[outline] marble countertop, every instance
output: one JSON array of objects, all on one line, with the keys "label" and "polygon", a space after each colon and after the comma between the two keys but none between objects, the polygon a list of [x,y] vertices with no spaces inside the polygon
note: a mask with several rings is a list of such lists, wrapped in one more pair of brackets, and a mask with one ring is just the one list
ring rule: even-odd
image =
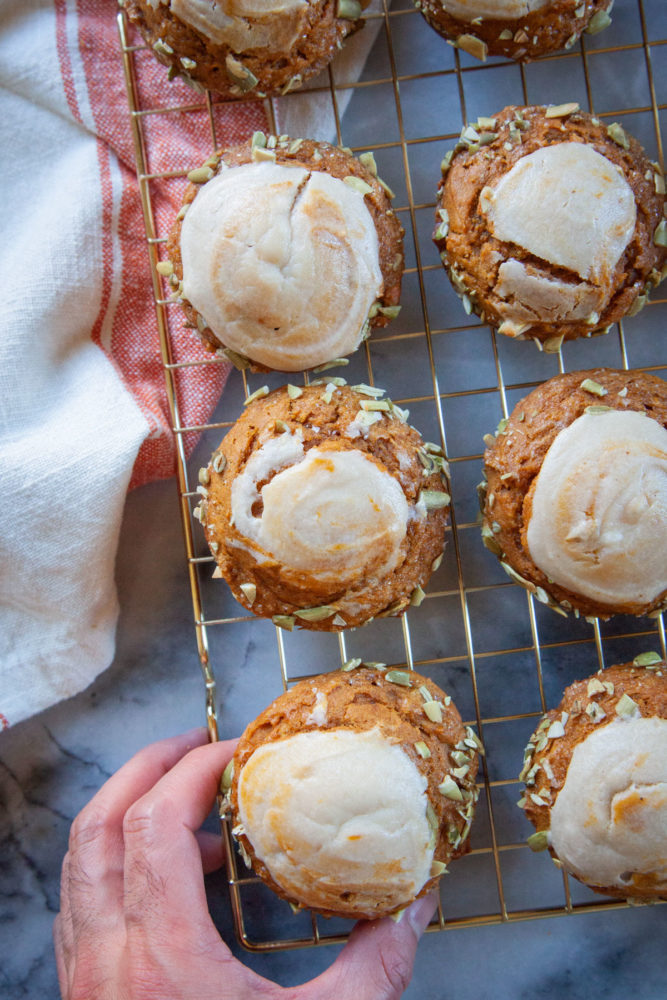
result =
[{"label": "marble countertop", "polygon": [[[112,666],[85,693],[3,733],[0,743],[0,996],[5,1000],[55,1000],[59,996],[51,942],[51,925],[58,908],[59,870],[72,818],[113,771],[145,743],[202,723],[203,693],[191,620],[190,592],[184,568],[182,535],[173,481],[145,486],[128,497],[122,533],[117,574],[121,605],[117,654]],[[667,906],[634,908],[427,934],[421,941],[413,980],[405,995],[408,1000],[439,1000],[457,996],[488,1000],[557,997],[586,1000],[591,996],[656,998],[664,994]],[[287,986],[301,982],[320,972],[333,958],[337,945],[265,955],[249,954],[235,944],[224,876],[220,873],[208,879],[210,904],[223,937],[244,961],[262,974]],[[218,678],[224,707],[220,724],[224,735],[237,734],[248,719],[249,692],[260,682],[261,667],[245,640],[228,647],[229,672]]]}]

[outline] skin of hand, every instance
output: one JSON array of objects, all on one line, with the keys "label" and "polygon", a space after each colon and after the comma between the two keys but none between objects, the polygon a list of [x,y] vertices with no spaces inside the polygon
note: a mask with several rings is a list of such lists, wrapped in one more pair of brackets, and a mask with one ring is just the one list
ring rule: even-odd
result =
[{"label": "skin of hand", "polygon": [[437,898],[432,894],[416,901],[397,923],[390,919],[358,923],[333,964],[318,977],[298,987],[283,988],[251,971],[238,961],[221,939],[209,915],[203,873],[217,869],[223,862],[221,837],[199,831],[215,800],[220,777],[233,753],[237,740],[208,744],[206,730],[200,729],[147,746],[110,778],[73,822],[61,877],[61,909],[53,927],[58,976],[63,1000],[277,1000],[399,1000],[411,977],[418,940],[436,910]]}]

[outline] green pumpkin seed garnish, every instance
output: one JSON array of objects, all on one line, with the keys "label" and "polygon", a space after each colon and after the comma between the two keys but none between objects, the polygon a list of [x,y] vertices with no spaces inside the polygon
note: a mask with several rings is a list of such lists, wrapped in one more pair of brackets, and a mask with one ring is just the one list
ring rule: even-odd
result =
[{"label": "green pumpkin seed garnish", "polygon": [[598,33],[605,29],[612,23],[612,19],[607,11],[601,10],[595,13],[585,29],[586,33],[593,35]]},{"label": "green pumpkin seed garnish", "polygon": [[620,124],[614,121],[607,129],[607,134],[609,138],[624,149],[628,150],[630,146],[628,135]]},{"label": "green pumpkin seed garnish", "polygon": [[366,169],[375,177],[377,177],[377,165],[373,153],[369,151],[363,153],[359,156],[359,160]]},{"label": "green pumpkin seed garnish", "polygon": [[256,598],[257,588],[255,584],[250,582],[240,584],[240,589],[244,594],[248,602],[252,606]]},{"label": "green pumpkin seed garnish", "polygon": [[656,246],[667,247],[667,220],[663,219],[659,224],[655,231],[653,241]]},{"label": "green pumpkin seed garnish", "polygon": [[443,491],[431,490],[421,490],[419,496],[418,503],[424,505],[427,511],[446,508],[451,504],[451,498],[449,494]]},{"label": "green pumpkin seed garnish", "polygon": [[354,175],[349,175],[343,178],[343,182],[353,189],[364,195],[373,194],[373,187],[362,179]]},{"label": "green pumpkin seed garnish", "polygon": [[337,17],[347,20],[358,20],[362,15],[362,8],[358,0],[338,0],[337,13]]},{"label": "green pumpkin seed garnish", "polygon": [[442,710],[442,704],[436,700],[427,700],[423,706],[423,711],[430,720],[435,723],[441,723],[443,719]]},{"label": "green pumpkin seed garnish", "polygon": [[336,613],[336,609],[326,605],[316,607],[296,610],[294,614],[301,619],[310,622],[319,622],[331,617]]},{"label": "green pumpkin seed garnish", "polygon": [[423,741],[419,741],[414,744],[415,749],[422,759],[429,759],[431,756],[431,752],[427,745]]},{"label": "green pumpkin seed garnish", "polygon": [[454,45],[476,58],[480,59],[482,62],[486,61],[488,51],[488,47],[485,42],[473,35],[465,33],[457,37]]},{"label": "green pumpkin seed garnish", "polygon": [[626,693],[624,693],[615,707],[616,714],[622,718],[637,718],[641,717],[641,712],[636,702]]},{"label": "green pumpkin seed garnish", "polygon": [[548,119],[552,119],[566,117],[580,110],[579,104],[575,102],[550,106],[546,108],[545,117]]},{"label": "green pumpkin seed garnish", "polygon": [[463,801],[463,795],[459,786],[450,775],[446,775],[442,783],[438,787],[438,789],[442,795],[451,800],[456,801]]},{"label": "green pumpkin seed garnish", "polygon": [[586,378],[581,382],[580,387],[583,390],[591,394],[602,397],[608,394],[608,390],[606,389],[600,384],[592,379]]},{"label": "green pumpkin seed garnish", "polygon": [[658,653],[651,651],[639,654],[633,659],[633,665],[640,667],[644,667],[649,669],[657,664],[663,663],[662,657]]},{"label": "green pumpkin seed garnish", "polygon": [[390,670],[385,673],[385,678],[391,683],[401,686],[408,687],[412,687],[412,681],[409,673],[404,671],[396,670]]},{"label": "green pumpkin seed garnish", "polygon": [[538,831],[527,838],[526,842],[532,852],[540,852],[546,850],[549,845],[549,839],[548,832],[543,830],[544,831]]},{"label": "green pumpkin seed garnish", "polygon": [[214,170],[209,166],[204,166],[191,170],[187,175],[187,179],[192,183],[199,184],[203,184],[210,180],[214,175]]},{"label": "green pumpkin seed garnish", "polygon": [[252,402],[269,394],[269,388],[267,384],[254,391],[252,394],[251,394],[244,400],[243,405],[245,407],[252,403]]},{"label": "green pumpkin seed garnish", "polygon": [[296,399],[303,395],[303,389],[299,387],[292,384],[287,384],[287,392],[290,399]]},{"label": "green pumpkin seed garnish", "polygon": [[595,702],[592,702],[586,707],[585,712],[594,724],[601,722],[606,717],[606,713],[599,704]]},{"label": "green pumpkin seed garnish", "polygon": [[294,628],[295,624],[295,619],[293,616],[283,615],[274,615],[272,617],[272,621],[276,626],[291,632]]},{"label": "green pumpkin seed garnish", "polygon": [[435,877],[439,877],[444,874],[448,874],[448,870],[446,864],[440,861],[433,860],[431,865],[430,876],[431,878]]}]

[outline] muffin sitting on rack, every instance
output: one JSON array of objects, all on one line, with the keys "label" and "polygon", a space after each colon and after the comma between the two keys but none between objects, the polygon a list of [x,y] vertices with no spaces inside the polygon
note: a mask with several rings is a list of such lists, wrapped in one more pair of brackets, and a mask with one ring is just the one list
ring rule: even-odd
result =
[{"label": "muffin sitting on rack", "polygon": [[656,614],[665,609],[667,598],[667,382],[640,372],[599,369],[556,376],[531,392],[486,440],[482,535],[486,546],[496,553],[511,578],[527,588],[540,600],[557,609],[606,618],[613,614]]},{"label": "muffin sitting on rack", "polygon": [[452,700],[431,681],[413,672],[365,668],[355,663],[346,669],[303,681],[274,701],[244,732],[223,783],[233,814],[233,832],[247,861],[270,887],[294,905],[308,907],[329,916],[376,919],[401,909],[436,886],[448,863],[466,852],[477,796],[475,781],[481,747],[475,732],[464,726]]},{"label": "muffin sitting on rack", "polygon": [[503,56],[523,61],[528,61],[544,54],[572,47],[584,31],[594,34],[602,30],[611,23],[610,13],[614,0],[414,0],[415,4],[432,27],[457,47],[482,60],[489,55]]},{"label": "muffin sitting on rack", "polygon": [[667,897],[667,664],[655,653],[644,653],[622,666],[614,666],[568,687],[558,708],[547,713],[527,745],[521,777],[527,787],[520,803],[538,831],[527,841],[533,850],[549,849],[556,862],[581,881],[602,894],[622,898],[654,899]]},{"label": "muffin sitting on rack", "polygon": [[199,477],[204,497],[198,511],[220,574],[227,580],[237,600],[259,617],[271,617],[279,626],[334,631],[365,623],[374,617],[398,614],[424,598],[423,586],[440,562],[450,499],[444,488],[447,467],[439,447],[424,443],[417,432],[406,424],[407,413],[385,398],[383,390],[363,385],[348,387],[338,378],[302,389],[291,385],[268,394],[268,388],[258,391]]},{"label": "muffin sitting on rack", "polygon": [[170,77],[181,76],[188,84],[217,91],[227,98],[276,96],[298,88],[307,79],[320,71],[331,61],[346,37],[363,26],[362,9],[367,0],[348,0],[283,0],[274,4],[261,0],[218,0],[214,3],[197,0],[120,0],[123,6],[161,62],[169,67]]},{"label": "muffin sitting on rack", "polygon": [[308,369],[353,352],[373,327],[385,326],[397,313],[403,267],[403,230],[390,205],[387,189],[379,179],[371,152],[357,159],[348,151],[322,142],[265,135],[258,131],[248,143],[214,154],[204,166],[189,173],[191,182],[166,248],[170,259],[159,266],[170,276],[188,318],[211,349],[222,348],[237,365],[292,372]]},{"label": "muffin sitting on rack", "polygon": [[652,288],[662,280],[667,259],[667,231],[664,177],[658,165],[650,162],[637,142],[617,123],[607,124],[580,111],[576,103],[550,107],[511,107],[465,128],[453,152],[443,159],[434,239],[444,265],[468,312],[474,311],[500,333],[516,339],[533,339],[542,350],[558,351],[563,341],[607,331],[611,324],[642,309]]}]

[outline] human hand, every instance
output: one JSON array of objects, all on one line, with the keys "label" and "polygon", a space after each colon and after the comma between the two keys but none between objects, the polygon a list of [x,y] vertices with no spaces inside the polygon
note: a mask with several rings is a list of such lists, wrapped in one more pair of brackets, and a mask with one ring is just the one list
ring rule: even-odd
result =
[{"label": "human hand", "polygon": [[432,894],[412,904],[398,924],[388,918],[373,922],[359,922],[333,964],[321,975],[300,987],[284,988],[250,971],[235,958],[219,936],[208,911],[203,874],[223,864],[221,837],[199,831],[217,795],[220,777],[235,748],[236,740],[206,745],[206,731],[201,729],[147,746],[111,777],[74,821],[62,870],[61,909],[53,927],[59,983],[64,1000],[279,1000],[398,1000],[410,981],[418,939],[435,911],[436,899]]}]

